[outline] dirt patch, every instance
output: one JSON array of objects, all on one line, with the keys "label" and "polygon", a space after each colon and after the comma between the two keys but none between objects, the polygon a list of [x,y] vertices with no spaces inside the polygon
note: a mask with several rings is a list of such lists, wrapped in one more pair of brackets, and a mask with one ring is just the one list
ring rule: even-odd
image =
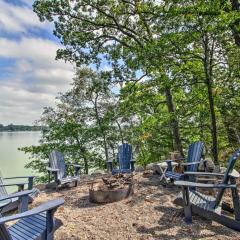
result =
[{"label": "dirt patch", "polygon": [[221,225],[196,216],[193,217],[193,225],[188,225],[184,222],[182,209],[176,206],[172,203],[176,195],[179,191],[174,187],[165,187],[160,184],[158,175],[154,175],[150,173],[138,173],[133,176],[134,186],[134,195],[131,197],[118,202],[100,205],[89,202],[89,187],[90,181],[82,183],[77,187],[63,189],[58,192],[50,191],[42,192],[33,205],[37,205],[48,200],[62,197],[66,200],[64,206],[60,207],[56,213],[56,217],[62,220],[64,225],[55,232],[55,240],[62,240],[136,240],[179,239],[183,240],[188,239],[212,239],[216,240],[225,239],[240,239],[239,233]]}]

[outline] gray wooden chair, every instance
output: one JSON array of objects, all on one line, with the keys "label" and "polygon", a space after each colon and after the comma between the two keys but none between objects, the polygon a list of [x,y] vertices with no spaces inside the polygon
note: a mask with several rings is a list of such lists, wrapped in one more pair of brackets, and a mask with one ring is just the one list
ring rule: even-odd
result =
[{"label": "gray wooden chair", "polygon": [[[80,172],[80,165],[74,164],[66,164],[64,157],[64,154],[58,151],[55,150],[51,152],[49,156],[49,166],[47,169],[49,173],[49,181],[50,183],[50,179],[51,173],[54,177],[55,184],[56,186],[56,190],[57,190],[59,186],[67,184],[74,182],[76,187],[80,178],[79,174]],[[75,174],[74,176],[70,176],[67,174],[68,170],[67,167],[70,166],[71,166],[75,168]]]},{"label": "gray wooden chair", "polygon": [[[240,207],[239,198],[236,181],[240,176],[240,175],[234,168],[235,163],[240,156],[240,149],[233,154],[234,155],[230,158],[227,169],[224,174],[217,173],[195,172],[185,172],[185,174],[197,176],[215,176],[223,178],[221,183],[208,184],[192,182],[184,181],[176,181],[175,185],[182,187],[182,191],[173,203],[180,205],[184,207],[185,219],[187,223],[192,223],[192,212],[208,219],[215,221],[219,223],[235,230],[240,231]],[[226,189],[231,189],[233,205],[233,209],[228,210],[234,213],[234,218],[228,216],[221,213],[222,207],[221,203],[224,193]],[[216,197],[204,194],[194,188],[213,189],[219,189]]]},{"label": "gray wooden chair", "polygon": [[[14,215],[4,217],[0,217],[0,239],[3,240],[53,240],[54,231],[62,225],[61,221],[54,218],[54,214],[58,207],[64,203],[64,199],[58,199],[56,200],[52,200],[30,210]],[[12,221],[16,221],[14,220],[19,220],[8,228],[6,223]]]},{"label": "gray wooden chair", "polygon": [[[33,188],[33,182],[34,176],[29,176],[13,177],[3,178],[1,172],[0,173],[0,198],[5,198],[3,197],[9,196],[9,192],[7,191],[7,187],[14,186],[18,187],[18,191],[23,191],[22,193],[18,194],[19,197],[16,196],[4,201],[0,201],[0,214],[4,214],[10,211],[15,210],[18,208],[22,211],[24,210],[23,207],[24,205],[22,204],[24,196],[25,197],[27,197],[28,201],[30,204],[39,193],[39,189]],[[16,179],[28,179],[28,181],[23,182],[8,182],[9,180],[13,180]],[[24,191],[24,188],[27,184],[27,190],[32,190],[30,191]],[[14,196],[14,192],[13,194],[10,194],[10,196]]]},{"label": "gray wooden chair", "polygon": [[[202,160],[204,163],[204,143],[200,141],[199,141],[192,143],[189,147],[186,162],[183,162],[178,165],[182,166],[184,169],[184,171],[189,171],[194,172],[198,171],[199,164],[200,164]],[[175,160],[167,160],[168,168],[165,174],[165,176],[171,180],[172,182],[178,180],[185,180],[187,176],[182,173],[175,172],[172,166],[172,162]],[[193,178],[190,180],[193,180],[195,178],[191,176],[190,178]],[[179,160],[183,160],[186,158],[182,158]]]}]

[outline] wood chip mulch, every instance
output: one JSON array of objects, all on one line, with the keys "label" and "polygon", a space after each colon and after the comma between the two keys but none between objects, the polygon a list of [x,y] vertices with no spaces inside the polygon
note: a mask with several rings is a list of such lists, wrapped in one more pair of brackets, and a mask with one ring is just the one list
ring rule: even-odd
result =
[{"label": "wood chip mulch", "polygon": [[63,226],[55,232],[55,239],[58,240],[150,240],[166,240],[205,239],[224,240],[229,239],[240,240],[240,234],[228,228],[214,222],[195,216],[193,218],[193,224],[187,225],[184,221],[182,208],[176,206],[172,203],[179,190],[174,187],[166,187],[160,184],[159,179],[159,175],[154,175],[150,172],[145,173],[136,173],[133,178],[134,184],[134,193],[131,197],[118,202],[106,204],[95,204],[89,202],[89,188],[91,181],[81,183],[78,187],[66,188],[59,190],[59,192],[51,191],[42,191],[39,197],[34,202],[34,206],[51,199],[60,198],[65,198],[65,204],[59,208],[55,215],[58,218],[63,222]]}]

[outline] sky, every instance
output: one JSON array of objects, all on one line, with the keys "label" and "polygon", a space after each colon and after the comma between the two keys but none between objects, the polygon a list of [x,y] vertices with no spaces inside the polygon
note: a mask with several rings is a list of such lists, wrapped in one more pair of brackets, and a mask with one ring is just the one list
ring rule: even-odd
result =
[{"label": "sky", "polygon": [[55,98],[60,92],[66,92],[70,87],[70,82],[74,75],[73,66],[69,63],[63,61],[55,60],[57,49],[62,47],[57,39],[52,34],[53,25],[49,23],[41,23],[38,19],[37,15],[32,11],[32,0],[0,0],[0,124],[6,125],[11,123],[16,124],[25,124],[32,125],[34,121],[40,119],[44,106],[54,106]]}]

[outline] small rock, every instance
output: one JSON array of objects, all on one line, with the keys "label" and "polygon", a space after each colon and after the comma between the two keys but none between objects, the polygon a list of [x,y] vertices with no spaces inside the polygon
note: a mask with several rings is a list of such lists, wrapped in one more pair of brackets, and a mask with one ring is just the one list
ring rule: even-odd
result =
[{"label": "small rock", "polygon": [[204,163],[202,160],[201,163],[199,165],[199,170],[202,171],[206,170],[208,172],[212,172],[214,171],[216,167],[211,159],[206,159],[205,162],[206,169],[204,169]]},{"label": "small rock", "polygon": [[145,201],[152,203],[155,201],[150,197],[152,196],[146,196]]},{"label": "small rock", "polygon": [[161,176],[162,173],[158,164],[154,164],[153,167],[153,173],[156,174],[160,174]]},{"label": "small rock", "polygon": [[135,168],[135,172],[143,172],[144,171],[144,167],[140,166],[136,166]]},{"label": "small rock", "polygon": [[90,180],[91,178],[91,176],[87,174],[81,174],[80,177],[80,181],[83,180]]},{"label": "small rock", "polygon": [[151,163],[146,166],[146,170],[154,170],[154,165],[156,164],[153,163]]},{"label": "small rock", "polygon": [[100,176],[105,174],[106,172],[102,170],[98,170],[94,171],[91,175],[92,176]]},{"label": "small rock", "polygon": [[46,189],[46,184],[38,184],[34,186],[36,188],[40,190],[41,191],[42,191]]}]

